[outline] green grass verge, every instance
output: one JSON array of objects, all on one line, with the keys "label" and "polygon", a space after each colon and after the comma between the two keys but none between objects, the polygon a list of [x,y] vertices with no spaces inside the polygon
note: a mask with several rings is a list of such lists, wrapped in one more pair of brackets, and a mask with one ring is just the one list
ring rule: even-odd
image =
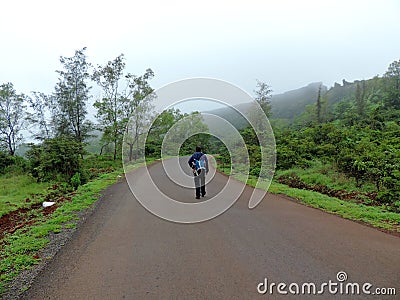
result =
[{"label": "green grass verge", "polygon": [[275,194],[283,194],[296,199],[305,204],[318,209],[338,215],[344,218],[364,222],[378,228],[400,232],[400,214],[388,211],[384,207],[372,206],[367,206],[363,204],[359,204],[352,202],[345,201],[331,197],[312,191],[291,188],[285,185],[273,182],[268,191]]},{"label": "green grass verge", "polygon": [[[31,176],[27,175],[20,175],[8,174],[0,176],[0,217],[10,212],[22,207],[28,207],[37,200],[40,201],[38,198],[34,199],[32,195],[44,193],[43,192],[52,184],[48,183],[37,183],[36,179]],[[31,199],[29,203],[24,200],[27,198]]]},{"label": "green grass verge", "polygon": [[87,208],[97,200],[101,191],[118,180],[118,176],[122,173],[121,169],[110,173],[103,174],[97,179],[86,184],[78,188],[77,192],[70,202],[65,202],[52,214],[50,218],[45,218],[38,216],[37,222],[31,226],[19,229],[11,235],[7,235],[3,240],[0,250],[0,295],[6,291],[7,284],[23,270],[28,269],[34,265],[39,263],[40,259],[37,255],[38,251],[46,246],[49,241],[47,237],[50,232],[59,233],[63,228],[65,223],[69,222],[64,228],[70,228],[74,226],[72,221],[76,220],[76,212],[80,211]]},{"label": "green grass verge", "polygon": [[[124,172],[122,168],[119,168],[112,172],[99,175],[99,177],[78,188],[75,194],[70,201],[63,202],[61,206],[56,209],[53,214],[45,218],[42,215],[38,214],[35,224],[30,226],[19,229],[12,234],[7,235],[2,241],[0,245],[0,295],[6,292],[8,284],[22,271],[30,268],[35,265],[40,263],[41,258],[38,257],[38,251],[44,248],[49,242],[48,236],[50,232],[59,233],[61,230],[76,227],[77,216],[77,212],[81,211],[90,207],[99,198],[100,192],[117,181]],[[141,163],[139,164],[132,164],[128,166],[127,170],[134,170],[145,164]],[[146,162],[149,164],[155,161],[150,159]]]},{"label": "green grass verge", "polygon": [[337,171],[335,167],[331,164],[327,163],[323,163],[319,161],[313,161],[309,167],[305,168],[296,167],[288,170],[277,170],[275,177],[278,178],[281,176],[295,174],[299,177],[301,181],[307,184],[316,185],[323,185],[333,189],[340,190],[352,191],[369,192],[373,192],[377,190],[374,185],[370,183],[364,183],[361,187],[357,187],[356,183],[354,178],[349,178],[343,174]]}]

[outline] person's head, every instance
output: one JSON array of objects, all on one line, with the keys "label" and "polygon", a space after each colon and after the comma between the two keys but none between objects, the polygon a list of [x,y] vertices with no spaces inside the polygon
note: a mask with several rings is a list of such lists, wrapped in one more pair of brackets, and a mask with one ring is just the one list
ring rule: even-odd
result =
[{"label": "person's head", "polygon": [[202,152],[202,147],[201,146],[197,146],[196,148],[196,152]]}]

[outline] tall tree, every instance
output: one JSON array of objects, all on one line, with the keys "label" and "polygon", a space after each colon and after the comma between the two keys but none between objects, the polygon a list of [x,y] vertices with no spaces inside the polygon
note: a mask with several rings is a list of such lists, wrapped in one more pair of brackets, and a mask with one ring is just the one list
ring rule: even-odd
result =
[{"label": "tall tree", "polygon": [[29,122],[33,125],[34,129],[34,135],[37,139],[42,140],[49,139],[52,133],[51,126],[49,119],[50,111],[49,112],[50,105],[53,101],[52,99],[52,95],[47,95],[43,93],[39,92],[33,92],[33,97],[28,98],[29,105],[33,112],[29,112],[27,118]]},{"label": "tall tree", "polygon": [[256,90],[254,90],[255,94],[255,99],[259,104],[267,117],[271,116],[271,106],[272,90],[270,86],[267,83],[257,80],[257,83]]},{"label": "tall tree", "polygon": [[95,70],[91,78],[101,87],[103,94],[102,98],[97,100],[94,104],[95,108],[97,108],[97,117],[103,127],[103,135],[102,139],[107,143],[112,143],[114,148],[113,155],[115,161],[118,148],[121,143],[124,131],[124,125],[125,115],[124,111],[127,99],[121,95],[120,88],[120,80],[122,79],[125,66],[124,56],[122,53],[112,61],[110,61],[104,66],[99,65]]},{"label": "tall tree", "polygon": [[312,112],[310,116],[311,117],[310,121],[310,125],[315,124],[321,124],[325,122],[329,119],[328,108],[328,101],[327,94],[323,92],[323,87],[321,83],[318,88],[317,96],[317,100],[315,104],[312,107]]},{"label": "tall tree", "polygon": [[181,152],[186,154],[192,151],[197,145],[206,146],[209,136],[208,134],[198,134],[197,132],[208,132],[208,127],[203,121],[203,116],[198,112],[193,112],[186,115],[177,123],[170,129],[169,129],[167,134],[163,140],[163,148],[166,155],[174,155],[178,154],[181,146]]},{"label": "tall tree", "polygon": [[388,69],[384,76],[385,80],[385,88],[387,96],[386,103],[385,103],[388,108],[400,109],[400,59],[399,61],[395,61],[390,64]]},{"label": "tall tree", "polygon": [[151,125],[146,141],[146,155],[150,155],[159,158],[161,154],[161,148],[163,140],[165,136],[171,127],[180,120],[189,115],[181,113],[179,109],[170,108],[170,109],[165,110],[160,114],[157,117]]},{"label": "tall tree", "polygon": [[25,111],[25,101],[27,97],[23,94],[18,94],[14,88],[12,83],[8,83],[0,85],[0,147],[6,149],[10,155],[14,155],[16,148],[18,144],[22,139],[20,133],[23,128],[24,123]]},{"label": "tall tree", "polygon": [[366,102],[365,91],[366,90],[365,85],[365,81],[362,81],[362,84],[358,83],[356,84],[356,88],[355,97],[356,103],[357,113],[360,118],[363,118],[365,115]]},{"label": "tall tree", "polygon": [[[99,65],[94,72],[92,78],[102,89],[104,96],[93,104],[97,109],[97,117],[103,127],[103,135],[102,140],[108,143],[112,143],[114,148],[113,153],[114,160],[116,159],[118,150],[122,145],[124,133],[127,134],[126,142],[129,147],[129,160],[132,160],[139,152],[139,137],[144,134],[143,129],[149,127],[148,123],[150,114],[153,107],[151,103],[155,96],[151,96],[153,90],[148,83],[154,76],[153,70],[149,69],[141,76],[136,76],[129,73],[124,76],[125,60],[123,53],[111,61],[104,66]],[[122,78],[125,78],[127,82],[121,83]],[[136,152],[132,150],[136,144]]]},{"label": "tall tree", "polygon": [[[130,74],[126,75],[129,81],[128,88],[128,94],[126,95],[125,108],[124,110],[125,114],[123,122],[126,124],[126,130],[125,141],[129,147],[129,161],[137,158],[141,150],[144,151],[144,149],[140,149],[139,142],[140,137],[150,130],[150,125],[153,108],[152,102],[155,96],[151,87],[148,82],[150,80],[155,76],[151,69],[147,69],[145,73],[141,76],[135,76]],[[136,149],[134,152],[133,150],[136,145]]]},{"label": "tall tree", "polygon": [[318,89],[317,100],[316,106],[317,118],[317,123],[320,124],[322,123],[322,109],[321,94],[321,90],[322,86],[320,85]]},{"label": "tall tree", "polygon": [[53,115],[52,120],[56,130],[56,135],[66,135],[73,136],[77,142],[83,142],[91,129],[91,123],[86,118],[87,112],[86,103],[90,97],[89,92],[91,88],[86,82],[90,79],[89,70],[90,65],[87,61],[85,53],[86,47],[80,50],[76,50],[74,57],[60,57],[60,61],[64,69],[56,72],[59,74],[59,81],[55,87],[54,100],[52,104]]}]

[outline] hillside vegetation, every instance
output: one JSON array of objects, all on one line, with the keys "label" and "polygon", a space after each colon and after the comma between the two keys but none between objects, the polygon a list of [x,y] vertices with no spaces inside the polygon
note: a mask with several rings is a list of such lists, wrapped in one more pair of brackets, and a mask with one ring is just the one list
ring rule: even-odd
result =
[{"label": "hillside vegetation", "polygon": [[[370,206],[381,206],[390,211],[400,212],[400,61],[395,61],[389,67],[384,76],[350,83],[343,80],[343,85],[337,84],[328,90],[319,83],[310,85],[304,88],[273,97],[271,101],[271,123],[274,128],[277,151],[277,167],[275,180],[294,188],[307,189],[348,201]],[[259,152],[254,150],[258,147],[250,128],[243,128],[241,132],[249,148],[251,157],[251,174],[255,174],[260,161]],[[223,153],[224,160],[229,162],[228,153]]]}]

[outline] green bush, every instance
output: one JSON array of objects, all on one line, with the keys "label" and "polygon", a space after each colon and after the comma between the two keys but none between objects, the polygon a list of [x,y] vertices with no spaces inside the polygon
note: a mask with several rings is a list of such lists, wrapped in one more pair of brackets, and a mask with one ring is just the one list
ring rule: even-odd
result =
[{"label": "green bush", "polygon": [[16,173],[20,174],[24,173],[27,169],[28,164],[27,163],[26,159],[20,156],[12,156],[7,153],[3,152],[0,151],[0,174],[9,173]]},{"label": "green bush", "polygon": [[76,173],[81,171],[81,157],[84,155],[83,144],[69,137],[60,136],[52,139],[45,140],[42,144],[36,145],[31,145],[31,149],[27,153],[30,165],[30,171],[34,177],[35,177],[40,181],[48,181],[58,179],[66,182],[70,182],[71,177]]},{"label": "green bush", "polygon": [[81,176],[79,172],[76,172],[71,178],[71,183],[74,189],[76,190],[81,184]]},{"label": "green bush", "polygon": [[102,174],[112,172],[118,169],[122,168],[122,160],[114,160],[112,156],[106,155],[100,155],[94,154],[85,158],[82,162],[82,166],[80,172],[82,185],[91,180],[98,177]]},{"label": "green bush", "polygon": [[1,151],[0,154],[0,173],[4,173],[5,169],[9,166],[13,164],[13,157],[4,152]]}]

